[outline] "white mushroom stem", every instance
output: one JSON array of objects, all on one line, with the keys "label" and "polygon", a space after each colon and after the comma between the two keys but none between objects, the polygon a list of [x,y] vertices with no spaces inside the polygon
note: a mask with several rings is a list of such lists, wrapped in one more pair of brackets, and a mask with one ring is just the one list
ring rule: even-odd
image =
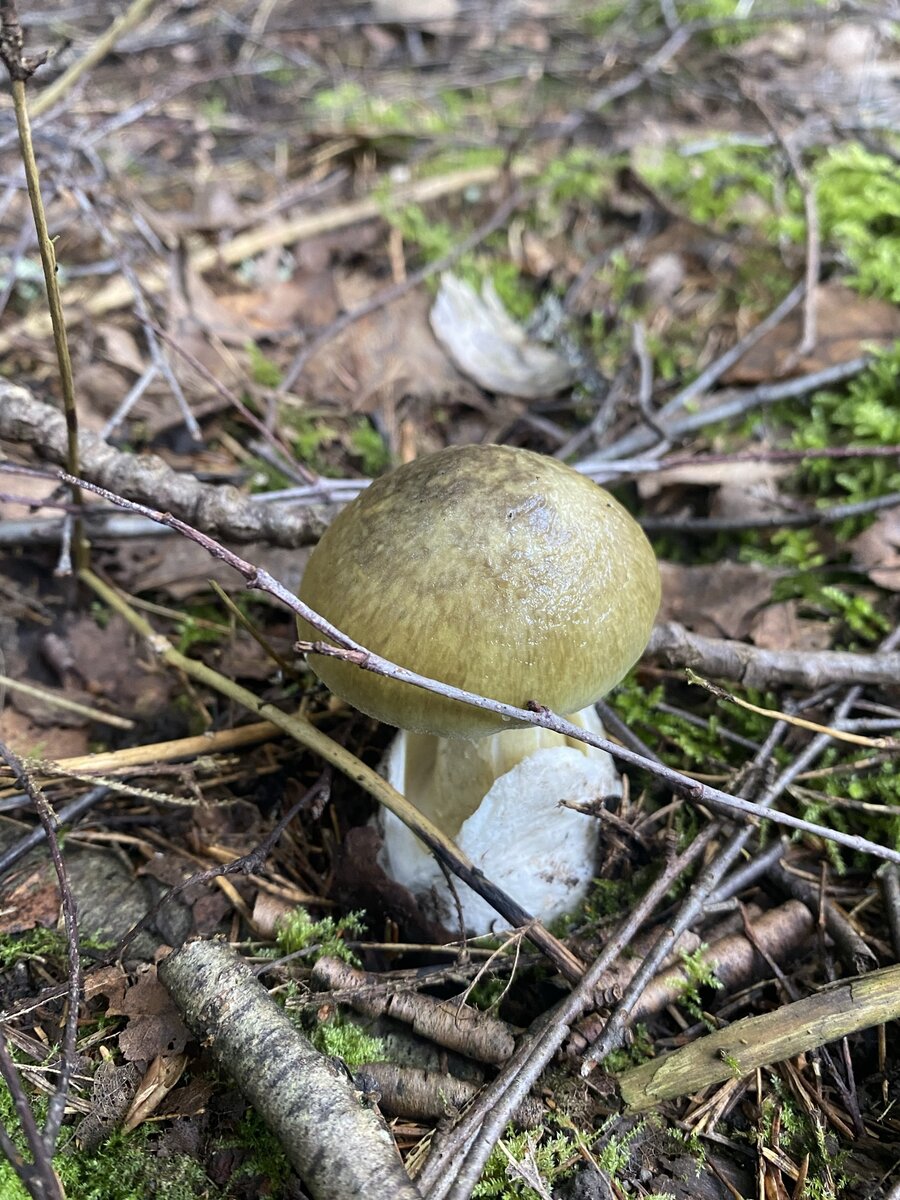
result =
[{"label": "white mushroom stem", "polygon": [[[561,805],[562,800],[583,805],[621,791],[620,778],[608,754],[544,729],[531,727],[506,731],[471,742],[401,732],[390,748],[385,767],[389,780],[457,842],[459,846],[488,876],[541,920],[551,920],[576,908],[586,895],[594,874],[598,837],[598,820]],[[416,894],[430,914],[452,929],[457,924],[456,907],[441,869],[417,839],[390,813],[382,813],[384,844],[379,860],[388,874]],[[464,885],[457,885],[467,929],[481,933],[491,928],[498,914]],[[573,722],[602,735],[603,729],[592,707],[570,717]]]}]

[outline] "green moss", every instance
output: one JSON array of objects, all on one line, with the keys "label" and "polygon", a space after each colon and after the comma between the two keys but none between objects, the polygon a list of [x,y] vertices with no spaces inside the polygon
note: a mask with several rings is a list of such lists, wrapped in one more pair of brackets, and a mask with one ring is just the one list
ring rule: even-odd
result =
[{"label": "green moss", "polygon": [[351,429],[349,441],[352,454],[361,460],[360,465],[364,474],[373,477],[381,473],[390,466],[390,454],[382,436],[370,422],[364,419]]},{"label": "green moss", "polygon": [[[897,381],[900,376],[900,344],[899,340],[892,348],[879,352],[865,371],[852,380],[843,392],[821,391],[812,396],[808,409],[792,404],[776,405],[767,418],[772,426],[786,428],[793,446],[799,449],[819,449],[852,445],[860,447],[900,444],[900,407],[897,403]],[[900,489],[900,468],[896,459],[882,458],[837,459],[811,458],[798,467],[798,483],[818,497],[838,493],[838,500],[862,501]],[[841,536],[847,536],[847,530],[839,529]]]},{"label": "green moss", "polygon": [[862,292],[900,302],[900,175],[896,162],[886,155],[874,154],[856,143],[832,148],[816,164],[813,172],[818,207],[823,236],[835,244],[852,269],[849,281]]},{"label": "green moss", "polygon": [[407,204],[397,207],[388,196],[384,204],[384,216],[394,228],[398,229],[405,241],[416,246],[425,262],[428,263],[445,257],[465,234],[447,222],[433,219],[419,204]]},{"label": "green moss", "polygon": [[703,944],[692,952],[680,951],[680,966],[686,977],[682,986],[679,1003],[696,1018],[702,1018],[703,1010],[700,993],[701,989],[721,990],[724,986],[715,974],[713,967],[703,958],[708,947]]},{"label": "green moss", "polygon": [[337,1018],[317,1025],[311,1034],[311,1042],[321,1053],[342,1059],[350,1068],[364,1063],[382,1061],[385,1057],[385,1046],[382,1039],[368,1035],[355,1023]]},{"label": "green moss", "polygon": [[544,201],[557,208],[568,202],[600,203],[606,199],[612,189],[616,173],[624,161],[621,157],[608,155],[587,147],[573,147],[549,163],[540,176],[539,182]]},{"label": "green moss", "polygon": [[291,482],[288,477],[271,464],[261,459],[251,457],[246,464],[250,472],[248,483],[251,493],[281,490],[291,486]]},{"label": "green moss", "polygon": [[263,353],[255,342],[249,340],[245,345],[250,363],[251,377],[255,383],[262,387],[274,389],[278,387],[282,380],[281,368]]},{"label": "green moss", "polygon": [[[774,180],[771,168],[772,148],[727,141],[699,153],[684,153],[676,148],[669,148],[639,164],[641,173],[653,187],[666,195],[694,221],[713,225],[725,232],[734,232],[771,214],[775,201]],[[753,206],[748,209],[747,198],[753,198]]]},{"label": "green moss", "polygon": [[372,135],[434,135],[452,132],[466,114],[465,96],[446,90],[427,100],[415,95],[378,96],[355,81],[347,81],[334,88],[323,89],[314,96],[312,103],[314,117],[318,117],[349,132],[354,130]]},{"label": "green moss", "polygon": [[[54,1165],[67,1196],[80,1200],[145,1200],[149,1197],[164,1196],[171,1200],[216,1200],[224,1194],[208,1179],[199,1163],[188,1154],[168,1153],[163,1157],[154,1152],[150,1128],[142,1127],[130,1133],[117,1132],[95,1152],[87,1153],[71,1144],[55,1157]],[[27,1200],[27,1193],[18,1180],[8,1161],[0,1159],[0,1200]],[[25,1152],[12,1102],[5,1085],[0,1085],[0,1120],[13,1135],[14,1141]],[[40,1123],[47,1103],[42,1096],[33,1103]]]},{"label": "green moss", "polygon": [[638,1023],[632,1029],[630,1043],[624,1048],[614,1051],[604,1059],[604,1068],[613,1074],[620,1074],[632,1067],[638,1066],[656,1056],[653,1041],[646,1026],[642,1023]]},{"label": "green moss", "polygon": [[279,954],[285,955],[308,950],[311,963],[324,956],[336,957],[355,965],[359,961],[343,940],[349,935],[360,935],[364,929],[364,912],[351,912],[340,918],[326,917],[314,921],[306,908],[299,906],[279,921],[275,936]]},{"label": "green moss", "polygon": [[515,263],[507,260],[495,263],[490,271],[490,276],[496,292],[506,309],[513,318],[522,321],[527,320],[533,313],[535,306],[535,297]]},{"label": "green moss", "polygon": [[614,0],[614,2],[605,2],[592,7],[581,16],[581,23],[585,33],[592,38],[600,37],[609,31],[631,6],[626,0]]},{"label": "green moss", "polygon": [[[617,688],[610,698],[610,702],[625,723],[653,746],[666,743],[675,748],[685,766],[708,767],[712,764],[739,766],[746,760],[746,748],[722,738],[720,713],[714,708],[704,716],[704,726],[698,726],[682,715],[662,711],[659,706],[667,698],[663,684],[648,689],[641,686],[634,675],[629,675]],[[728,726],[730,730],[753,741],[760,741],[770,729],[770,721],[746,710],[731,707],[728,711]],[[772,706],[778,701],[772,696],[762,697],[750,690],[734,689],[753,703]],[[692,701],[694,716],[699,716],[696,703]],[[670,751],[665,756],[669,761],[672,756]]]},{"label": "green moss", "polygon": [[[4,970],[18,963],[36,960],[50,960],[64,965],[68,954],[66,936],[54,929],[37,927],[20,934],[0,934],[0,970]],[[82,948],[100,951],[108,948],[110,943],[101,942],[95,938],[84,938],[79,942]]]},{"label": "green moss", "polygon": [[[864,836],[881,844],[900,849],[900,769],[893,758],[886,759],[870,750],[852,749],[845,744],[828,749],[817,764],[819,770],[802,786],[795,786],[793,793],[801,816],[805,819],[831,828]],[[844,855],[831,843],[826,843],[826,850],[835,868],[842,873],[845,868]],[[863,809],[835,803],[838,799],[865,805]],[[869,860],[859,855],[859,866],[868,865]]]},{"label": "green moss", "polygon": [[797,1105],[787,1086],[779,1076],[774,1075],[769,1078],[774,1093],[764,1097],[758,1139],[763,1147],[773,1145],[776,1114],[778,1118],[778,1131],[776,1147],[786,1152],[799,1162],[809,1154],[808,1181],[802,1193],[804,1200],[838,1200],[849,1181],[845,1173],[844,1163],[848,1155],[828,1145],[824,1126],[810,1114]]},{"label": "green moss", "polygon": [[323,456],[325,448],[339,441],[341,434],[337,427],[323,418],[300,412],[292,411],[289,418],[285,418],[285,423],[291,430],[292,449],[298,462],[304,463],[321,474],[329,474],[329,468]]},{"label": "green moss", "polygon": [[472,1192],[473,1198],[500,1197],[506,1200],[517,1198],[524,1200],[541,1200],[539,1193],[527,1185],[515,1171],[510,1169],[510,1158],[518,1162],[526,1161],[534,1167],[550,1192],[557,1183],[572,1175],[581,1161],[578,1139],[568,1132],[553,1134],[547,1126],[537,1130],[517,1132],[509,1125],[506,1136],[492,1152],[480,1180]]},{"label": "green moss", "polygon": [[[638,166],[649,182],[692,219],[730,234],[748,230],[768,242],[785,237],[801,247],[806,234],[802,192],[796,181],[786,170],[780,147],[726,142],[693,154],[671,148]],[[812,154],[809,170],[815,191],[823,244],[844,260],[850,270],[846,281],[864,293],[900,301],[900,177],[890,156],[871,153],[855,142]],[[783,189],[778,191],[777,180],[784,179]]]},{"label": "green moss", "polygon": [[266,1181],[266,1189],[259,1194],[274,1197],[281,1196],[292,1174],[292,1168],[279,1141],[272,1133],[254,1108],[248,1107],[238,1125],[234,1135],[222,1139],[222,1147],[226,1149],[236,1148],[245,1156],[236,1177],[257,1176]]},{"label": "green moss", "polygon": [[488,166],[501,166],[505,159],[505,152],[501,146],[453,146],[438,151],[416,167],[416,178],[428,178]]}]

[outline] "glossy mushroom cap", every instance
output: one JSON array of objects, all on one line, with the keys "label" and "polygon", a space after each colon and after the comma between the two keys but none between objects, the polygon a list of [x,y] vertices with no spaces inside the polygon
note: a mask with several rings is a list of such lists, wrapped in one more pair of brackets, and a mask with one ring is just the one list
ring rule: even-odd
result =
[{"label": "glossy mushroom cap", "polygon": [[[416,460],[375,481],[338,515],[310,556],[299,594],[303,601],[365,647],[420,674],[523,708],[531,699],[563,714],[580,710],[613,688],[639,657],[648,640],[661,597],[655,554],[637,523],[612,496],[568,466],[529,451],[492,445],[449,448]],[[334,693],[380,721],[418,732],[473,738],[511,727],[502,718],[330,658],[311,655],[312,668]]]}]

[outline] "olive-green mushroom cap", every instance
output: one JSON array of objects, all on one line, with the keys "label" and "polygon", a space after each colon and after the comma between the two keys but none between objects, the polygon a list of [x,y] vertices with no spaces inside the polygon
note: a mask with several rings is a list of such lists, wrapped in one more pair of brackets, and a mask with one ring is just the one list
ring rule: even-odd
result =
[{"label": "olive-green mushroom cap", "polygon": [[[561,713],[577,712],[606,693],[624,676],[646,646],[659,604],[660,586],[656,557],[638,524],[612,496],[570,467],[530,451],[493,445],[452,447],[421,458],[375,481],[339,514],[310,556],[299,594],[305,603],[363,646],[415,672],[518,707],[534,701]],[[324,656],[312,655],[310,664],[331,691],[368,715],[411,731],[474,738],[510,727],[501,717]],[[302,633],[313,641],[320,636],[308,626]]]}]

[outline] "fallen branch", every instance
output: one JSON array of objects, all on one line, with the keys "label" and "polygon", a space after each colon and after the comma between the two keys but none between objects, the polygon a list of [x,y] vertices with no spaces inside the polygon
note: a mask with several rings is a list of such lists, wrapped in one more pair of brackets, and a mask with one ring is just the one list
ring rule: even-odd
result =
[{"label": "fallen branch", "polygon": [[[265,540],[280,546],[292,547],[316,542],[328,524],[323,510],[318,507],[299,507],[282,503],[259,504],[233,486],[204,484],[189,474],[176,472],[157,456],[122,452],[106,444],[95,434],[81,430],[78,440],[82,471],[91,482],[177,513],[185,520],[238,543]],[[64,466],[67,461],[67,435],[65,417],[55,408],[34,399],[26,389],[0,380],[0,438],[30,444],[47,460]]]},{"label": "fallen branch", "polygon": [[900,652],[862,654],[846,651],[799,651],[762,649],[735,640],[710,638],[695,634],[676,622],[655,625],[646,652],[647,656],[662,660],[668,667],[690,667],[711,676],[737,681],[748,687],[764,689],[786,686],[815,690],[834,683],[866,685],[894,685],[900,676]]},{"label": "fallen branch", "polygon": [[[814,928],[813,917],[806,905],[798,900],[792,900],[763,914],[752,925],[755,944],[742,934],[735,933],[722,938],[706,949],[699,960],[725,988],[733,991],[768,973],[769,967],[759,954],[764,954],[778,961],[785,962],[807,942]],[[680,963],[656,976],[645,990],[632,1011],[632,1022],[646,1020],[682,998],[691,986],[691,975],[684,965]]]},{"label": "fallen branch", "polygon": [[350,1196],[390,1196],[402,1200],[420,1200],[420,1194],[407,1176],[388,1129],[371,1108],[367,1108],[341,1069],[330,1059],[320,1054],[292,1023],[233,950],[223,943],[199,941],[187,944],[159,964],[159,975],[194,1034],[206,1044],[279,1140],[314,1200],[343,1200]]},{"label": "fallen branch", "polygon": [[649,1108],[664,1100],[694,1092],[732,1077],[742,1077],[762,1066],[782,1061],[853,1033],[897,1018],[900,1013],[900,967],[895,965],[856,979],[830,986],[809,997],[760,1016],[746,1018],[680,1049],[622,1073],[618,1080],[624,1101],[633,1112]]}]

